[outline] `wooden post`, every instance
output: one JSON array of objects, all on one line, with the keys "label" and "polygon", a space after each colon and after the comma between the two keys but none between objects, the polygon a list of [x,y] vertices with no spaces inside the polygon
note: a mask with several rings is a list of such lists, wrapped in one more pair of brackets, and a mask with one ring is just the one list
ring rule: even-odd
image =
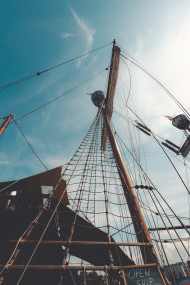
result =
[{"label": "wooden post", "polygon": [[[29,264],[28,269],[33,270],[84,270],[84,266],[72,265],[30,265]],[[120,270],[129,268],[129,269],[133,268],[146,267],[143,265],[136,265],[132,266],[106,266],[106,269],[109,270]],[[86,271],[89,270],[101,270],[105,271],[105,266],[98,266],[89,265],[85,266]],[[26,265],[15,265],[9,264],[8,266],[7,264],[7,269],[15,270],[19,270],[24,269]],[[154,264],[148,264],[149,268],[151,266],[156,266],[155,262]],[[0,265],[0,269],[4,268],[5,265]]]},{"label": "wooden post", "polygon": [[[117,246],[115,245],[122,246],[146,246],[150,244],[148,243],[138,243],[120,242],[113,242],[89,241],[61,241],[43,240],[41,240],[40,244],[44,244],[59,245],[57,244],[65,245],[69,244],[70,245],[90,245],[88,246],[95,245],[102,245]],[[19,242],[22,244],[35,244],[39,241],[37,240],[27,240],[21,239]],[[19,241],[17,240],[7,240],[7,243],[16,243]]]},{"label": "wooden post", "polygon": [[0,128],[0,136],[2,134],[5,129],[8,125],[10,121],[13,117],[15,115],[11,114],[8,116],[7,116],[5,121]]},{"label": "wooden post", "polygon": [[[112,54],[111,61],[110,70],[108,84],[107,88],[107,92],[105,102],[105,112],[107,115],[108,120],[111,121],[111,119],[113,111],[113,104],[115,92],[118,76],[119,67],[120,59],[120,49],[119,47],[115,45],[115,41],[114,39],[113,44]],[[102,136],[102,144],[101,148],[105,151],[106,149],[107,135],[107,131],[104,123],[103,127]]]}]

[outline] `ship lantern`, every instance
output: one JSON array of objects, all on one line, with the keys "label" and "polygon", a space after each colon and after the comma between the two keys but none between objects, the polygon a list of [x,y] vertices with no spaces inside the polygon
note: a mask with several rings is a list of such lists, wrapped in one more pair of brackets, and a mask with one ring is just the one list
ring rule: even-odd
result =
[{"label": "ship lantern", "polygon": [[91,99],[94,105],[99,108],[101,107],[105,99],[105,96],[103,91],[96,91],[91,95]]}]

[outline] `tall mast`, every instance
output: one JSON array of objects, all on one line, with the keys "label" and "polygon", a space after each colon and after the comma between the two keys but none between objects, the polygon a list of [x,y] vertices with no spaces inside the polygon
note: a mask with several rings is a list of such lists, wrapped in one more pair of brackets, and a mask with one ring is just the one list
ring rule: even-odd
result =
[{"label": "tall mast", "polygon": [[114,40],[113,44],[112,57],[109,78],[107,92],[107,96],[105,102],[105,107],[103,112],[104,122],[102,137],[102,149],[105,150],[106,146],[107,136],[110,142],[113,154],[116,162],[119,175],[121,180],[124,193],[128,206],[131,216],[136,234],[137,240],[142,243],[144,242],[149,243],[149,246],[140,247],[143,260],[145,264],[155,263],[159,262],[147,226],[142,213],[128,174],[124,163],[120,153],[112,130],[110,124],[112,114],[113,110],[113,103],[115,90],[117,81],[120,57],[120,48],[116,46]]},{"label": "tall mast", "polygon": [[[114,39],[113,44],[112,55],[111,60],[109,76],[107,91],[105,102],[105,107],[104,111],[107,116],[108,121],[110,122],[111,120],[112,115],[113,111],[113,103],[116,86],[118,77],[119,64],[120,60],[120,48],[114,43],[116,43]],[[103,128],[102,137],[102,150],[105,150],[106,148],[107,136],[107,132],[105,124],[104,124]]]},{"label": "tall mast", "polygon": [[145,221],[137,199],[136,194],[134,190],[132,185],[124,163],[120,153],[112,130],[106,114],[104,114],[104,121],[106,125],[108,135],[112,150],[116,163],[119,175],[121,180],[124,193],[128,206],[133,223],[134,227],[136,233],[137,241],[141,243],[145,242],[150,244],[151,245],[147,246],[140,247],[142,256],[145,264],[157,263],[159,262],[153,245],[152,240],[150,235]]},{"label": "tall mast", "polygon": [[2,134],[8,125],[11,120],[14,116],[15,115],[12,114],[8,115],[9,116],[2,118],[5,119],[6,119],[2,125],[0,127],[0,135],[2,135]]}]

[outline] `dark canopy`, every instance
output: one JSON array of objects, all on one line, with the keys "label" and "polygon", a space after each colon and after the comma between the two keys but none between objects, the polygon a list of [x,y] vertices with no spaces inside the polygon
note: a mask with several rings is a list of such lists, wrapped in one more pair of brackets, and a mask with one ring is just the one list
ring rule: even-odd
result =
[{"label": "dark canopy", "polygon": [[[54,188],[60,180],[59,184],[55,193],[55,198],[60,198],[60,194],[64,191],[66,186],[66,182],[62,179],[60,182],[61,177],[62,168],[60,165],[59,167],[31,176],[23,179],[12,181],[4,182],[0,182],[0,194],[3,195],[7,195],[14,191],[19,191],[19,193],[23,194],[34,195],[38,195],[42,194],[42,186],[51,186]],[[69,205],[68,197],[67,199],[67,194],[65,191],[65,194],[63,198],[65,204]]]}]

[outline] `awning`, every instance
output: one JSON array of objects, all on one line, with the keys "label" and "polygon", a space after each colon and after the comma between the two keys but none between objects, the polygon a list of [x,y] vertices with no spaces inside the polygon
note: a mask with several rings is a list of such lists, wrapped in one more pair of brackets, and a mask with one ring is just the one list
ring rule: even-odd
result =
[{"label": "awning", "polygon": [[[135,264],[124,252],[121,248],[115,245],[114,246],[104,245],[87,245],[81,244],[83,245],[69,245],[70,249],[70,254],[80,258],[94,265],[110,265],[109,250],[110,248],[114,261],[114,265],[133,265]],[[96,227],[95,226],[78,215],[77,215],[72,241],[93,241],[95,242],[102,241],[108,242],[108,237],[106,233]],[[68,240],[71,232],[71,227],[74,221],[76,213],[69,209],[67,206],[61,205],[61,210],[63,210],[63,213],[59,214],[59,222],[61,226],[60,229],[61,240]],[[111,238],[111,242],[115,242],[113,238]]]}]

